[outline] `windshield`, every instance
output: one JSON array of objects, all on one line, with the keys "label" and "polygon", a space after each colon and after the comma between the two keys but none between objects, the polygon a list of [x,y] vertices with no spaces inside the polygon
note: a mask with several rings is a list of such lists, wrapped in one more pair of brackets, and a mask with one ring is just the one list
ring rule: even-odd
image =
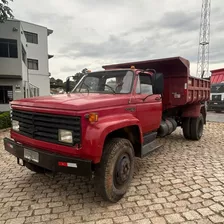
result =
[{"label": "windshield", "polygon": [[211,93],[224,93],[224,83],[219,83],[221,84],[213,84],[211,87]]},{"label": "windshield", "polygon": [[133,71],[127,70],[117,70],[115,71],[109,71],[95,72],[87,74],[76,87],[72,92],[74,93],[78,92],[97,93],[112,94],[122,94],[120,93],[126,94],[131,92],[132,85],[134,74],[133,76]]}]

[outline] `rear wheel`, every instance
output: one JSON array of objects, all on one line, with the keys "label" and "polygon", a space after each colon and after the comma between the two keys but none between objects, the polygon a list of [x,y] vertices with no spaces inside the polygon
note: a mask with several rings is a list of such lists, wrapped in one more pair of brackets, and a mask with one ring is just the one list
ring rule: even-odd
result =
[{"label": "rear wheel", "polygon": [[191,118],[187,117],[188,118],[184,118],[183,121],[182,126],[183,130],[183,134],[186,139],[191,139],[190,130]]},{"label": "rear wheel", "polygon": [[200,114],[200,116],[196,118],[190,118],[192,117],[186,118],[184,118],[183,121],[182,126],[183,130],[183,134],[186,139],[193,140],[198,140],[202,137],[203,133],[204,123],[204,119],[202,114]]},{"label": "rear wheel", "polygon": [[37,173],[45,173],[45,169],[34,164],[27,162],[25,162],[25,166],[30,170]]},{"label": "rear wheel", "polygon": [[191,121],[191,139],[194,140],[198,140],[202,137],[203,133],[204,120],[202,114],[200,116],[196,118],[192,118]]},{"label": "rear wheel", "polygon": [[105,146],[104,149],[101,161],[98,167],[96,167],[95,176],[95,183],[97,192],[106,200],[113,202],[119,201],[127,191],[131,182],[133,176],[134,166],[134,150],[132,145],[130,141],[126,139],[119,138],[115,138],[108,141]]}]

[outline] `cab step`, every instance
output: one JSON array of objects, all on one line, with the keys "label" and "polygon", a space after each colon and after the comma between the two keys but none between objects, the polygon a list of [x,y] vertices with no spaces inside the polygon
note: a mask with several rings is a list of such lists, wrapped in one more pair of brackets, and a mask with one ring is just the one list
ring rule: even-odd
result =
[{"label": "cab step", "polygon": [[156,140],[157,132],[153,132],[151,133],[150,133],[144,136],[144,141],[141,151],[141,158],[143,158],[153,151],[161,147],[162,145],[158,140],[157,138]]}]

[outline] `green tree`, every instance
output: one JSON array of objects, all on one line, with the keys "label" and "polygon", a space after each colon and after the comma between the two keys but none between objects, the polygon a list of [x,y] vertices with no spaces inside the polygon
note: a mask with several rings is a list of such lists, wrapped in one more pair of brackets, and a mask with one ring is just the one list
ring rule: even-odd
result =
[{"label": "green tree", "polygon": [[50,87],[52,88],[56,88],[63,87],[63,80],[59,79],[54,79],[56,78],[52,77],[50,79]]},{"label": "green tree", "polygon": [[82,69],[82,71],[77,73],[73,76],[73,81],[74,79],[75,83],[78,83],[79,81],[83,76],[84,75],[87,73],[88,73],[88,69],[87,68],[83,68],[85,69]]},{"label": "green tree", "polygon": [[8,5],[9,1],[14,1],[12,0],[0,0],[0,23],[2,23],[8,19],[9,18],[14,18],[14,16],[13,16],[11,8]]}]

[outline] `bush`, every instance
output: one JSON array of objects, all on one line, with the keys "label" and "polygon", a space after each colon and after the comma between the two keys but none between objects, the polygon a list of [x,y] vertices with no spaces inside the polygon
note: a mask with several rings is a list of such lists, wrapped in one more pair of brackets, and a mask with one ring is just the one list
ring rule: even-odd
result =
[{"label": "bush", "polygon": [[2,112],[4,113],[0,113],[0,129],[8,128],[12,126],[11,125],[10,112]]}]

